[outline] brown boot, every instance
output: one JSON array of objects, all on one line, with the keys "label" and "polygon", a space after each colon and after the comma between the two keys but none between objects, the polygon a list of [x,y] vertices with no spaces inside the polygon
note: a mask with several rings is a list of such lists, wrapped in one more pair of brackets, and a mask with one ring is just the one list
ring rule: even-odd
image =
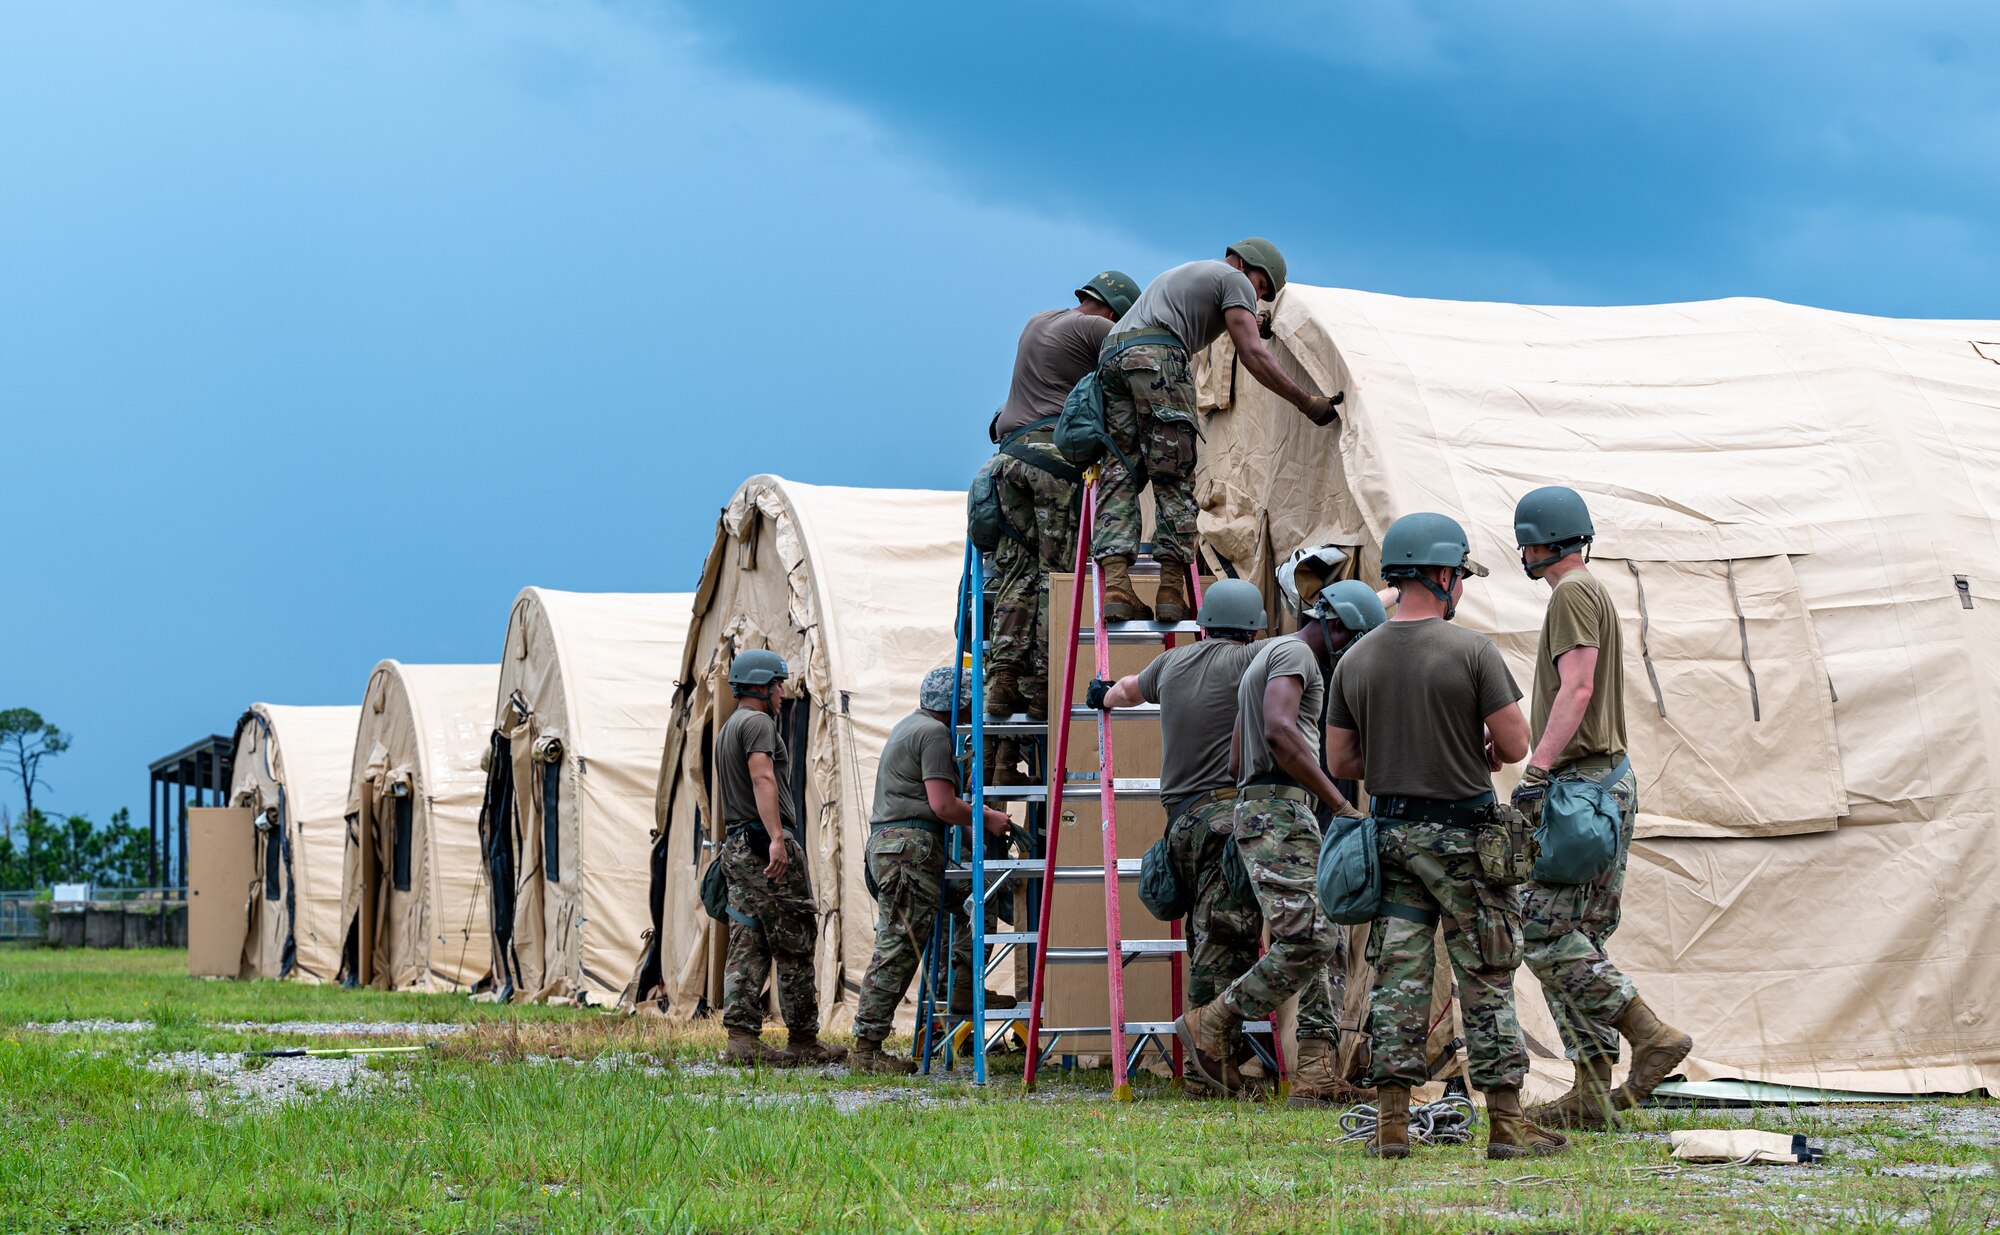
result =
[{"label": "brown boot", "polygon": [[988,675],[984,693],[984,704],[987,715],[994,718],[1001,718],[1027,712],[1029,708],[1029,700],[1020,689],[1015,671],[1010,667],[994,668]]},{"label": "brown boot", "polygon": [[1104,557],[1097,562],[1104,579],[1103,620],[1108,623],[1135,621],[1150,622],[1154,620],[1153,610],[1140,600],[1133,588],[1129,573],[1130,559],[1125,557]]},{"label": "brown boot", "polygon": [[1153,608],[1155,621],[1162,623],[1178,623],[1188,621],[1194,616],[1189,598],[1190,578],[1188,564],[1165,558],[1159,560],[1159,583]]},{"label": "brown boot", "polygon": [[1222,1000],[1218,999],[1210,1003],[1189,1009],[1174,1021],[1174,1030],[1188,1053],[1188,1061],[1211,1088],[1224,1094],[1234,1094],[1241,1077],[1232,1077],[1227,1062],[1231,1055],[1230,1042],[1239,1019],[1226,1008]]},{"label": "brown boot", "polygon": [[721,1062],[727,1065],[751,1067],[765,1066],[774,1067],[791,1067],[797,1062],[790,1053],[767,1046],[758,1034],[740,1030],[730,1030]]},{"label": "brown boot", "polygon": [[858,1074],[911,1075],[919,1069],[914,1060],[884,1052],[882,1041],[857,1037],[854,1047],[847,1057],[847,1064],[850,1070]]},{"label": "brown boot", "polygon": [[1486,1091],[1489,1125],[1487,1157],[1493,1161],[1557,1155],[1569,1149],[1569,1142],[1561,1134],[1530,1122],[1522,1112],[1519,1087]]},{"label": "brown boot", "polygon": [[1537,1105],[1526,1112],[1527,1118],[1535,1124],[1552,1128],[1603,1128],[1613,1123],[1609,1105],[1611,1089],[1610,1081],[1612,1061],[1601,1056],[1575,1061],[1575,1078],[1572,1088],[1554,1101]]},{"label": "brown boot", "polygon": [[1012,737],[987,738],[984,765],[985,783],[989,786],[1026,786],[1036,784],[1035,780],[1021,766],[1022,760],[1018,744]]},{"label": "brown boot", "polygon": [[1404,1159],[1410,1156],[1409,1125],[1409,1108],[1410,1090],[1406,1087],[1383,1085],[1377,1089],[1377,1122],[1374,1136],[1367,1142],[1366,1151],[1369,1156],[1390,1159]]},{"label": "brown boot", "polygon": [[787,1053],[793,1056],[798,1065],[809,1066],[843,1062],[848,1056],[846,1049],[820,1042],[815,1030],[802,1031],[788,1031]]},{"label": "brown boot", "polygon": [[[949,1007],[950,1014],[957,1016],[970,1016],[973,1010],[972,992],[967,984],[955,983]],[[989,990],[986,993],[986,1008],[990,1010],[1010,1010],[1016,1007],[1017,1001],[1014,997]]]},{"label": "brown boot", "polygon": [[1291,1074],[1288,1106],[1304,1109],[1346,1107],[1375,1100],[1375,1090],[1350,1085],[1337,1070],[1335,1043],[1321,1039],[1303,1039],[1298,1042],[1297,1060]]},{"label": "brown boot", "polygon": [[1692,1051],[1692,1036],[1659,1020],[1640,997],[1635,997],[1615,1022],[1617,1030],[1630,1043],[1632,1064],[1626,1083],[1612,1096],[1615,1109],[1634,1109],[1650,1095],[1656,1086],[1666,1079]]}]

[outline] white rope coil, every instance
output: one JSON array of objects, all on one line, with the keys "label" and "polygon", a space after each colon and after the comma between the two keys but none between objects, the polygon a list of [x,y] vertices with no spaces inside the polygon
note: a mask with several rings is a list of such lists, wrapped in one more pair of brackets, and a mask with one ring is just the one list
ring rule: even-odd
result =
[{"label": "white rope coil", "polygon": [[[1409,1108],[1409,1139],[1413,1144],[1452,1145],[1469,1143],[1473,1137],[1474,1106],[1468,1097],[1450,1094],[1435,1101]],[[1360,1104],[1342,1114],[1339,1121],[1343,1134],[1338,1143],[1372,1141],[1380,1118],[1378,1108],[1372,1104]]]}]

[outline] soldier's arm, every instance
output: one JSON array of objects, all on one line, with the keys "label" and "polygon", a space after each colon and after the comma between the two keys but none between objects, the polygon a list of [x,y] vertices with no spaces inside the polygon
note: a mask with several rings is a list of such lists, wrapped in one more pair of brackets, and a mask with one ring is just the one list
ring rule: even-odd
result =
[{"label": "soldier's arm", "polygon": [[1485,721],[1489,736],[1489,747],[1492,758],[1503,764],[1518,762],[1527,756],[1530,747],[1528,724],[1517,703],[1510,703],[1486,716]]},{"label": "soldier's arm", "polygon": [[1106,708],[1119,708],[1136,706],[1144,702],[1140,689],[1138,675],[1129,675],[1120,679],[1105,693],[1104,702]]},{"label": "soldier's arm", "polygon": [[1544,732],[1528,760],[1531,766],[1549,771],[1577,733],[1594,694],[1595,672],[1599,657],[1599,648],[1578,646],[1563,653],[1555,659],[1561,684],[1552,704]]},{"label": "soldier's arm", "polygon": [[1305,787],[1337,813],[1348,813],[1353,809],[1320,765],[1310,745],[1298,729],[1299,706],[1303,691],[1303,679],[1291,675],[1273,676],[1266,687],[1264,699],[1264,722],[1267,741],[1280,767],[1298,784]]},{"label": "soldier's arm", "polygon": [[789,860],[782,820],[780,792],[771,755],[761,752],[751,752],[746,760],[760,819],[770,840],[770,856],[764,874],[774,882],[782,880],[788,868]]},{"label": "soldier's arm", "polygon": [[1293,380],[1280,364],[1259,335],[1257,320],[1252,311],[1239,307],[1225,309],[1225,323],[1239,358],[1254,377],[1264,386],[1302,411],[1306,410],[1315,397]]},{"label": "soldier's arm", "polygon": [[[926,796],[931,810],[941,822],[956,826],[968,826],[971,820],[971,808],[969,803],[958,796],[954,782],[941,778],[925,779]],[[1003,812],[989,807],[984,810],[986,831],[990,834],[1007,835],[1012,820]]]},{"label": "soldier's arm", "polygon": [[1358,780],[1364,776],[1364,767],[1360,737],[1357,730],[1329,726],[1324,730],[1328,765],[1332,776]]}]

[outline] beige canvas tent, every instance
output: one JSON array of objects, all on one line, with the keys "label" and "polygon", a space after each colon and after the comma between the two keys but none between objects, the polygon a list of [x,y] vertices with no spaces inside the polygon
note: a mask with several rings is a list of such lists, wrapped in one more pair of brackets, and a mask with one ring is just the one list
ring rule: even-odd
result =
[{"label": "beige canvas tent", "polygon": [[582,594],[529,587],[519,594],[511,612],[502,663],[480,830],[489,871],[495,988],[502,999],[570,998],[589,1003],[615,1003],[636,967],[648,919],[648,879],[658,773],[694,597],[688,594]]},{"label": "beige canvas tent", "polygon": [[[1569,483],[1587,494],[1599,529],[1593,570],[1614,590],[1627,624],[1627,712],[1643,803],[1615,956],[1698,1045],[1688,1075],[1886,1092],[2000,1088],[2000,821],[1995,809],[2000,703],[2000,322],[1890,321],[1745,299],[1639,308],[1557,308],[1440,302],[1292,285],[1276,307],[1276,350],[1319,389],[1348,393],[1338,428],[1316,429],[1240,371],[1225,341],[1203,358],[1202,531],[1210,551],[1268,587],[1274,555],[1313,540],[1351,544],[1372,580],[1382,531],[1400,514],[1427,508],[1459,516],[1494,577],[1470,585],[1460,620],[1495,637],[1525,684],[1546,591],[1513,568],[1512,504],[1541,483]],[[1546,1061],[1561,1048],[1524,970],[1522,1013],[1532,1052]]]},{"label": "beige canvas tent", "polygon": [[697,593],[658,785],[653,939],[625,998],[684,1016],[719,1000],[722,934],[700,908],[696,879],[705,864],[704,839],[721,837],[705,776],[715,733],[734,708],[725,675],[734,651],[768,646],[790,662],[792,698],[779,722],[791,748],[794,785],[821,921],[818,979],[823,1021],[840,1030],[851,1024],[853,997],[872,950],[874,908],[863,883],[861,864],[878,756],[892,726],[914,707],[917,684],[926,670],[949,661],[954,649],[952,620],[964,553],[964,495],[957,492],[831,488],[760,476],[745,481],[724,509]]},{"label": "beige canvas tent", "polygon": [[343,905],[343,979],[386,989],[448,990],[468,988],[488,973],[492,951],[478,832],[478,814],[484,782],[481,760],[488,745],[499,669],[496,665],[404,665],[390,659],[377,664],[367,686],[351,760],[347,803]]},{"label": "beige canvas tent", "polygon": [[248,892],[248,926],[241,973],[245,977],[295,977],[308,982],[332,981],[339,966],[344,841],[348,775],[361,709],[355,706],[295,707],[254,703],[236,726],[230,804],[253,810],[256,820],[252,834],[242,839],[256,850],[256,877]]}]

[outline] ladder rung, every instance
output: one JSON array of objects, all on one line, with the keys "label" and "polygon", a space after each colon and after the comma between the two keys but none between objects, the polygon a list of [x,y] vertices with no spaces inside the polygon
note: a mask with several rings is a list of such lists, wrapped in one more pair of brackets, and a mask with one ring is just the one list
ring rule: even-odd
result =
[{"label": "ladder rung", "polygon": [[[1199,635],[1200,627],[1193,621],[1177,623],[1158,623],[1128,622],[1107,624],[1106,631],[1110,643],[1161,642],[1165,636]],[[1082,626],[1078,631],[1078,643],[1090,643],[1095,641],[1095,628]]]},{"label": "ladder rung", "polygon": [[989,785],[983,787],[983,796],[988,801],[1012,801],[1035,802],[1045,801],[1047,797],[1046,786],[1009,786]]},{"label": "ladder rung", "polygon": [[[1169,939],[1122,940],[1121,956],[1128,958],[1177,955],[1186,953],[1185,941]],[[1103,962],[1109,953],[1106,948],[1049,947],[1045,956],[1050,963]]]},{"label": "ladder rung", "polygon": [[[1109,1025],[1071,1026],[1053,1026],[1044,1024],[1039,1032],[1045,1037],[1064,1035],[1106,1034],[1110,1032]],[[1174,1032],[1172,1021],[1126,1022],[1123,1031],[1129,1035],[1149,1034],[1154,1035],[1169,1035]],[[1241,1029],[1246,1032],[1260,1034],[1269,1034],[1271,1023],[1267,1020],[1242,1024]]]},{"label": "ladder rung", "polygon": [[[1043,877],[1046,863],[1039,859],[990,859],[985,863],[987,874],[1017,873],[1030,877]],[[1058,866],[1054,877],[1059,881],[1101,880],[1104,874],[1101,865],[1087,866]],[[1121,877],[1138,877],[1142,859],[1119,859],[1118,872]],[[944,874],[947,879],[958,881],[969,881],[971,873],[969,866],[949,866]]]},{"label": "ladder rung", "polygon": [[[1114,795],[1120,798],[1157,798],[1160,788],[1159,777],[1143,778],[1114,777],[1112,782]],[[1101,796],[1100,784],[1093,775],[1090,779],[1071,779],[1065,784],[1064,800],[1088,800]]]},{"label": "ladder rung", "polygon": [[[987,736],[1024,735],[1045,735],[1049,726],[1044,722],[1031,720],[1019,714],[1005,718],[990,718],[983,723],[982,732]],[[959,733],[969,735],[972,731],[971,722],[962,722],[958,727]]]},{"label": "ladder rung", "polygon": [[1033,931],[1023,932],[987,932],[984,936],[984,941],[989,948],[1017,945],[1032,945],[1038,940],[1038,933]]}]

